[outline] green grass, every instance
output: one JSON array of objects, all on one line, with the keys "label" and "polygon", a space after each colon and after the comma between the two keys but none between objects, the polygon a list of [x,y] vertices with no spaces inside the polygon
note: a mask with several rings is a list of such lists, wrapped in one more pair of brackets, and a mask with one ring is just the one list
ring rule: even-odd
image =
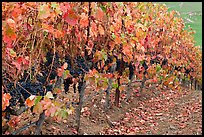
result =
[{"label": "green grass", "polygon": [[174,10],[179,12],[185,23],[185,29],[188,29],[188,25],[193,28],[196,32],[196,34],[194,36],[196,42],[196,46],[200,46],[202,50],[202,2],[160,2],[158,3],[163,3],[167,5],[169,11]]}]

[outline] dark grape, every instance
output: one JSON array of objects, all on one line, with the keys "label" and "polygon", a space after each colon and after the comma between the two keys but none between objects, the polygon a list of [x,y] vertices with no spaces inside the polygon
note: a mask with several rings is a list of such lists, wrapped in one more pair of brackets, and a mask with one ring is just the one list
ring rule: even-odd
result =
[{"label": "dark grape", "polygon": [[162,62],[162,65],[160,66],[167,65],[168,65],[168,61],[165,57]]},{"label": "dark grape", "polygon": [[146,71],[148,68],[148,67],[145,60],[144,63],[142,65]]},{"label": "dark grape", "polygon": [[71,78],[67,78],[69,79],[65,79],[64,82],[64,87],[65,93],[67,93],[69,89],[69,87],[73,82]]},{"label": "dark grape", "polygon": [[132,63],[130,63],[129,66],[129,79],[133,79],[132,78],[134,74],[134,67]]},{"label": "dark grape", "polygon": [[79,81],[78,84],[78,91],[80,94],[81,89],[82,91],[83,81]]},{"label": "dark grape", "polygon": [[116,62],[117,66],[116,67],[116,71],[120,71],[119,70],[121,66],[121,62],[122,64],[121,60],[118,60],[117,58]]}]

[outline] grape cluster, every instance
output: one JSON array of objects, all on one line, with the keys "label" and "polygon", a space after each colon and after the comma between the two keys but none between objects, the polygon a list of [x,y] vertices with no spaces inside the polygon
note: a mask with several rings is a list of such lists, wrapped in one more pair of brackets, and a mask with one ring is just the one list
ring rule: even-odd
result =
[{"label": "grape cluster", "polygon": [[[67,70],[69,70],[71,75],[72,75],[73,78],[77,78],[81,75],[82,76],[84,76],[85,73],[88,72],[91,67],[91,63],[90,62],[86,62],[84,58],[79,56],[80,57],[78,57],[73,61],[73,65],[71,65],[71,61],[70,57],[66,56],[65,59],[65,61],[68,65]],[[72,78],[68,78],[64,80],[64,85],[65,93],[67,93],[69,89],[69,87],[72,83],[73,84]],[[80,91],[82,84],[81,86],[79,81],[78,87],[78,91]],[[76,84],[74,84],[74,93],[76,93]]]},{"label": "grape cluster", "polygon": [[[35,72],[35,67],[33,67],[31,68],[31,72],[24,71],[24,73],[23,77],[16,82],[16,83],[6,80],[6,78],[3,78],[3,82],[5,87],[5,92],[9,93],[11,95],[11,99],[9,101],[9,105],[5,111],[6,112],[10,115],[11,111],[15,111],[11,108],[16,108],[17,105],[20,104],[20,106],[24,106],[25,100],[32,95],[38,95],[43,96],[45,95],[47,91],[52,91],[52,85],[46,83],[47,73],[48,75],[49,70],[46,69],[45,66],[42,66],[42,68],[41,75],[38,74],[33,77],[34,76]],[[49,63],[53,62],[49,59],[52,57],[51,54],[50,55],[49,52],[47,56],[51,56],[47,58],[47,63],[46,61],[45,65],[49,66]],[[51,78],[56,76],[56,72],[54,71],[52,71],[50,77]],[[32,81],[30,78],[30,72],[33,78],[32,79]],[[57,62],[56,60],[55,62]]]},{"label": "grape cluster", "polygon": [[10,100],[10,106],[16,106],[17,102],[18,103],[19,101],[20,105],[24,105],[24,101],[31,95],[37,95],[44,96],[45,92],[44,94],[44,89],[42,84],[40,83],[32,83],[31,81],[28,81],[24,82],[18,82],[16,85],[16,87],[14,87],[14,83],[10,83],[6,85],[6,87],[10,94],[12,98]]},{"label": "grape cluster", "polygon": [[[155,58],[150,60],[150,64],[148,65],[156,64],[160,64],[163,69],[163,66],[165,66],[169,65],[171,70],[170,69],[171,73],[176,70],[177,71],[181,72],[185,75],[183,76],[187,76],[191,73],[189,72],[194,72],[194,69],[193,68],[187,69],[186,67],[180,66],[176,66],[172,64],[171,65],[168,61],[168,59],[164,58],[163,59],[158,57]],[[145,71],[149,68],[145,60],[144,59],[142,66],[144,67]],[[184,69],[184,72],[182,72],[182,69]]]},{"label": "grape cluster", "polygon": [[10,115],[16,115],[18,110],[16,110],[18,105],[23,106],[25,106],[25,100],[32,95],[37,95],[44,96],[45,94],[44,92],[46,87],[48,91],[51,87],[50,86],[44,87],[42,83],[38,82],[25,81],[25,82],[21,80],[23,82],[17,82],[16,86],[14,86],[14,83],[9,83],[5,85],[6,89],[5,92],[7,92],[11,95],[11,99],[9,101],[9,105],[4,111],[6,115],[5,114],[5,118],[9,120],[10,119]]},{"label": "grape cluster", "polygon": [[70,72],[70,74],[74,77],[78,77],[80,75],[84,74],[84,73],[89,71],[90,67],[91,66],[87,64],[89,63],[86,63],[84,58],[79,56],[80,57],[78,57],[73,61],[73,65],[71,65],[71,59],[67,56],[65,57],[65,61],[68,65],[68,68],[67,68]]}]

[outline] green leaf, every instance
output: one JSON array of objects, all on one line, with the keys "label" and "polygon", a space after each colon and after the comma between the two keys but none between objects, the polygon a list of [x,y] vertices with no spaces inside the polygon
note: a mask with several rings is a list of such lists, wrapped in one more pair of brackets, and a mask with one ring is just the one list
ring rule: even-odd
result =
[{"label": "green leaf", "polygon": [[140,64],[143,65],[145,61],[143,60],[144,61],[140,61]]},{"label": "green leaf", "polygon": [[41,19],[45,19],[50,16],[50,10],[48,5],[46,4],[42,4],[44,5],[40,5],[38,14],[38,18]]},{"label": "green leaf", "polygon": [[106,12],[106,7],[102,5],[99,7],[104,11],[102,12]]},{"label": "green leaf", "polygon": [[159,79],[162,80],[163,78],[163,76],[159,76]]},{"label": "green leaf", "polygon": [[45,31],[43,33],[45,37],[49,34],[47,33],[49,32]]},{"label": "green leaf", "polygon": [[123,6],[123,2],[120,2],[119,5],[121,8]]},{"label": "green leaf", "polygon": [[118,83],[112,83],[112,87],[116,89],[117,87],[118,89]]},{"label": "green leaf", "polygon": [[69,70],[65,70],[63,74],[63,78],[66,79],[70,76],[70,71]]},{"label": "green leaf", "polygon": [[103,58],[106,62],[107,58],[107,55],[105,51],[104,50],[103,48],[101,54],[102,52],[102,60]]},{"label": "green leaf", "polygon": [[55,2],[51,2],[51,6],[53,9],[57,7],[59,5]]},{"label": "green leaf", "polygon": [[114,33],[112,33],[112,38],[115,39],[116,37]]},{"label": "green leaf", "polygon": [[161,68],[160,64],[157,64],[156,68],[156,72],[158,72],[162,69]]},{"label": "green leaf", "polygon": [[121,35],[121,38],[125,38],[125,34],[123,32]]},{"label": "green leaf", "polygon": [[61,109],[60,113],[59,111],[59,116],[63,119],[68,117],[68,113],[67,110],[63,109]]},{"label": "green leaf", "polygon": [[16,52],[12,49],[10,49],[10,55],[14,57],[16,57]]},{"label": "green leaf", "polygon": [[42,98],[42,96],[36,96],[34,103],[35,106]]}]

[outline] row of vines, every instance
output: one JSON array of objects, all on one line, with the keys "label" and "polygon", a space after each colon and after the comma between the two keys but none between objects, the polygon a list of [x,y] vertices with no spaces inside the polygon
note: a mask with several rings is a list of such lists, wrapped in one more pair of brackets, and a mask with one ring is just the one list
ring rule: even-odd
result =
[{"label": "row of vines", "polygon": [[[51,117],[55,120],[59,121],[63,119],[68,118],[70,113],[76,112],[76,128],[79,132],[80,124],[80,115],[85,99],[85,90],[88,85],[96,90],[94,94],[100,92],[106,92],[106,97],[105,110],[108,110],[110,103],[110,92],[115,92],[115,105],[119,106],[121,91],[126,91],[128,101],[131,92],[130,87],[132,83],[137,82],[141,85],[138,89],[142,92],[143,88],[149,85],[158,85],[162,87],[171,88],[179,91],[181,83],[190,81],[192,87],[192,81],[195,82],[196,89],[201,88],[202,82],[202,53],[199,47],[193,45],[195,44],[193,34],[195,33],[191,28],[184,30],[184,23],[178,12],[174,11],[168,12],[168,8],[164,5],[147,2],[3,2],[2,5],[2,104],[2,124],[4,134],[17,134],[31,126],[36,125],[36,130],[35,134],[40,134],[45,117]],[[14,131],[14,129],[21,120],[20,116],[30,108],[34,115],[40,115],[37,121],[24,126],[24,127]],[[67,100],[67,103],[62,103],[56,99],[62,92],[69,92],[70,85],[73,85],[74,91],[79,93],[78,101]]]}]

